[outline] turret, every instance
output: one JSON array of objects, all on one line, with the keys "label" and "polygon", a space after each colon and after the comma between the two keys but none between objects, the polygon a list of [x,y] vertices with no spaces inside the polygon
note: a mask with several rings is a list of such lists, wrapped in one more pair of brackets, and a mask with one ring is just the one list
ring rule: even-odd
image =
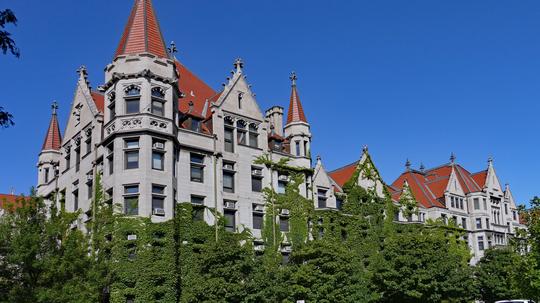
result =
[{"label": "turret", "polygon": [[51,107],[52,107],[52,115],[42,148],[42,149],[39,155],[38,165],[38,195],[45,192],[41,189],[53,183],[58,173],[58,166],[61,155],[60,149],[62,140],[57,116],[58,104],[54,101]]},{"label": "turret", "polygon": [[306,118],[299,96],[296,83],[297,79],[296,73],[292,72],[290,77],[291,83],[291,92],[290,103],[287,118],[287,122],[284,129],[284,135],[289,140],[290,146],[290,152],[293,156],[301,158],[310,158],[311,140],[311,135],[310,126]]}]

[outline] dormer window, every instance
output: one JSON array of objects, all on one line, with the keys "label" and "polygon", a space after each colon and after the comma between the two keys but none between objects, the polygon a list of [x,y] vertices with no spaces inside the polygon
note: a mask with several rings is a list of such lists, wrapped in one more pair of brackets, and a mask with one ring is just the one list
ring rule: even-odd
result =
[{"label": "dormer window", "polygon": [[201,132],[201,120],[194,117],[192,117],[189,119],[190,125],[190,130],[197,132]]},{"label": "dormer window", "polygon": [[126,87],[125,92],[126,107],[125,112],[127,114],[132,114],[139,113],[140,111],[140,88],[137,86],[133,85]]}]

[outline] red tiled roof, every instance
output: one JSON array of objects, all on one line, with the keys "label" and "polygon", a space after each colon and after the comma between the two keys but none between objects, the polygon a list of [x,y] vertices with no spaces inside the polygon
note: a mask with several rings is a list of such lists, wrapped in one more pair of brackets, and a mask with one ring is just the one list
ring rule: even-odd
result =
[{"label": "red tiled roof", "polygon": [[62,139],[58,121],[56,113],[53,113],[42,148],[42,151],[47,150],[60,150],[61,146],[61,141]]},{"label": "red tiled roof", "polygon": [[163,58],[168,58],[168,53],[159,25],[158,21],[153,8],[151,0],[136,0],[120,42],[116,52],[115,57],[127,54],[136,54],[145,52],[150,53]]},{"label": "red tiled roof", "polygon": [[[392,183],[393,188],[400,190],[392,193],[392,198],[395,194],[399,198],[405,180],[407,181],[415,197],[420,204],[425,207],[445,207],[444,203],[440,202],[444,196],[444,193],[448,185],[452,171],[452,164],[448,164],[423,172],[413,170],[405,172]],[[458,180],[465,194],[481,191],[482,189],[475,180],[475,176],[458,164],[453,165]]]},{"label": "red tiled roof", "polygon": [[98,92],[93,91],[92,90],[91,95],[97,108],[100,113],[104,113],[104,95]]},{"label": "red tiled roof", "polygon": [[[179,100],[179,110],[184,113],[188,113],[190,108],[189,103],[193,101],[193,108],[191,115],[200,117],[204,119],[209,117],[211,115],[210,108],[211,103],[215,102],[221,93],[217,93],[209,86],[188,69],[180,62],[176,61],[176,66],[180,76],[178,83],[180,90],[186,96]],[[206,115],[203,115],[205,110],[206,107]]]},{"label": "red tiled roof", "polygon": [[297,92],[296,85],[293,85],[291,94],[290,101],[289,109],[287,117],[287,124],[289,124],[293,122],[307,122],[300,99]]},{"label": "red tiled roof", "polygon": [[329,176],[341,187],[343,187],[347,181],[349,181],[353,175],[357,167],[358,163],[358,161],[333,171],[329,172]]},{"label": "red tiled roof", "polygon": [[18,207],[21,205],[20,200],[21,199],[27,199],[26,197],[9,194],[0,194],[0,208],[3,209],[7,209],[12,206]]},{"label": "red tiled roof", "polygon": [[484,188],[486,182],[487,176],[487,170],[473,174],[472,176],[473,180],[477,183],[479,187]]}]

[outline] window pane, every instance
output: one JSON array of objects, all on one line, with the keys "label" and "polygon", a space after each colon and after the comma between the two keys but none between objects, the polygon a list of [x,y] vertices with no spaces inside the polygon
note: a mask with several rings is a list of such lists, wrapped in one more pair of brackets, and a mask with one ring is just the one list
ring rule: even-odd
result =
[{"label": "window pane", "polygon": [[127,194],[137,194],[139,191],[139,186],[137,185],[133,185],[131,186],[125,186],[124,189],[124,193]]},{"label": "window pane", "polygon": [[257,192],[261,192],[262,190],[262,179],[258,177],[252,176],[252,191]]},{"label": "window pane", "polygon": [[125,147],[129,149],[130,148],[139,148],[139,140],[137,139],[128,139],[130,140],[125,140]]},{"label": "window pane", "polygon": [[138,197],[128,197],[130,198],[125,198],[125,214],[128,215],[138,215]]},{"label": "window pane", "polygon": [[228,231],[235,231],[235,212],[233,211],[226,211],[224,212],[225,224],[225,229]]},{"label": "window pane", "polygon": [[152,197],[152,209],[154,209],[158,208],[163,209],[164,207],[164,197],[154,197],[156,196]]},{"label": "window pane", "polygon": [[198,182],[203,182],[203,168],[198,166],[192,166],[191,169],[191,181]]},{"label": "window pane", "polygon": [[261,213],[253,213],[253,229],[262,229],[263,225],[263,219],[264,215]]},{"label": "window pane", "polygon": [[126,95],[129,96],[136,96],[140,95],[140,88],[136,86],[132,85],[126,91]]},{"label": "window pane", "polygon": [[198,208],[194,208],[193,211],[192,216],[193,214],[193,220],[196,221],[203,221],[204,219],[204,208],[200,207],[196,207]]},{"label": "window pane", "polygon": [[225,192],[230,192],[230,193],[234,192],[234,175],[230,173],[226,172],[224,172],[223,175],[223,188]]},{"label": "window pane", "polygon": [[190,129],[193,131],[200,132],[201,128],[200,129],[201,123],[201,121],[197,119],[193,118],[190,118],[191,122]]},{"label": "window pane", "polygon": [[191,154],[190,157],[190,161],[193,163],[203,164],[204,162],[204,156],[197,154]]},{"label": "window pane", "polygon": [[249,138],[249,145],[252,147],[258,147],[258,135],[255,133],[250,133]]},{"label": "window pane", "polygon": [[152,101],[152,113],[159,116],[164,116],[164,103],[159,101]]},{"label": "window pane", "polygon": [[245,145],[246,143],[246,133],[245,131],[237,130],[238,142],[238,144],[242,144]]},{"label": "window pane", "polygon": [[288,218],[282,217],[280,217],[280,231],[284,232],[288,232],[289,230],[289,222]]},{"label": "window pane", "polygon": [[138,168],[139,154],[139,152],[137,151],[128,151],[130,152],[126,152],[126,169],[134,169]]},{"label": "window pane", "polygon": [[296,155],[299,156],[300,156],[301,152],[300,147],[300,142],[298,141],[296,141]]},{"label": "window pane", "polygon": [[193,196],[192,194],[191,199],[191,203],[196,204],[204,204],[204,199],[206,198],[199,196]]},{"label": "window pane", "polygon": [[139,113],[140,109],[140,105],[139,107],[140,101],[137,99],[133,100],[126,100],[126,114],[128,114]]},{"label": "window pane", "polygon": [[225,128],[224,136],[225,146],[225,151],[230,152],[234,152],[233,137],[233,130],[229,128]]},{"label": "window pane", "polygon": [[159,186],[156,185],[152,186],[152,193],[157,194],[164,194],[165,187],[163,186]]},{"label": "window pane", "polygon": [[278,184],[278,191],[276,191],[280,194],[285,194],[286,184],[285,182],[281,181],[279,181]]},{"label": "window pane", "polygon": [[162,153],[153,152],[152,157],[152,167],[153,169],[162,170],[164,169],[164,154]]}]

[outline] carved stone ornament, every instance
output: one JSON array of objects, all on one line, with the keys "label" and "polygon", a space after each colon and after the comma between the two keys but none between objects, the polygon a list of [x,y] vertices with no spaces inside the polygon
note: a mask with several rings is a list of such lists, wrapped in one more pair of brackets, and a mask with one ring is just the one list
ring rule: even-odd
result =
[{"label": "carved stone ornament", "polygon": [[142,122],[141,118],[133,118],[131,119],[126,119],[121,121],[121,129],[130,129],[139,128],[142,126]]}]

